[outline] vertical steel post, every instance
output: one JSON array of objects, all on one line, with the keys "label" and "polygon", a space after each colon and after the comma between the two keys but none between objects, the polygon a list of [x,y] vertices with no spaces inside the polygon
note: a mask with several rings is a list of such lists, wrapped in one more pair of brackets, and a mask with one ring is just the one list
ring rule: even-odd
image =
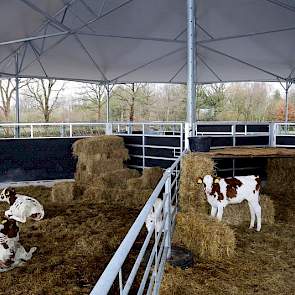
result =
[{"label": "vertical steel post", "polygon": [[110,87],[109,82],[106,86],[107,93],[107,97],[106,112],[106,122],[109,123],[110,117],[110,107],[109,103],[110,97]]},{"label": "vertical steel post", "polygon": [[288,96],[289,86],[290,88],[288,81],[286,81],[285,94],[285,121],[287,124],[288,120]]},{"label": "vertical steel post", "polygon": [[167,196],[166,199],[165,203],[163,204],[164,208],[163,207],[164,217],[167,213],[167,218],[165,224],[165,232],[167,232],[165,243],[165,247],[167,247],[168,248],[167,257],[169,259],[171,255],[171,209],[172,188],[171,185],[171,178],[172,172],[170,168],[169,167],[166,171],[167,174],[169,175],[165,183],[165,195]]},{"label": "vertical steel post", "polygon": [[194,136],[195,132],[194,127],[196,119],[196,9],[195,0],[187,0],[187,110],[186,125],[188,125],[186,129],[186,147],[188,147],[188,136]]},{"label": "vertical steel post", "polygon": [[18,138],[20,137],[20,128],[18,124],[20,123],[20,118],[19,101],[19,66],[18,55],[18,51],[15,56],[15,74],[16,92],[16,102],[15,106],[16,116],[16,125],[17,123],[15,130],[15,137]]}]

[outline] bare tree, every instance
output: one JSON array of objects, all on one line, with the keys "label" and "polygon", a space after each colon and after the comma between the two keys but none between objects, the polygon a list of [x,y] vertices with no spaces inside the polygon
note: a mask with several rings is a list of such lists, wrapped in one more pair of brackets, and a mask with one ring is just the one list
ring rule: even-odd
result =
[{"label": "bare tree", "polygon": [[65,83],[59,84],[57,80],[53,79],[47,79],[49,80],[41,79],[29,79],[27,86],[24,92],[26,96],[34,101],[38,110],[43,114],[44,120],[45,122],[49,122],[50,116],[55,108],[56,108],[62,91],[64,90]]},{"label": "bare tree", "polygon": [[105,104],[106,104],[107,92],[105,86],[105,85],[97,83],[84,83],[81,88],[81,89],[78,94],[79,94],[79,100],[83,102],[83,107],[91,111],[95,112],[97,116],[97,120],[100,121],[102,117],[102,109]]},{"label": "bare tree", "polygon": [[135,116],[135,112],[136,102],[139,104],[146,104],[150,103],[148,101],[151,96],[151,92],[146,83],[133,83],[131,84],[127,84],[118,86],[114,89],[113,96],[113,97],[118,99],[124,106],[128,108],[128,120],[132,122],[133,121],[134,121]]},{"label": "bare tree", "polygon": [[[0,109],[3,114],[5,121],[9,121],[10,117],[11,109],[11,104],[15,94],[16,88],[15,78],[9,78],[9,79],[1,80],[0,78],[0,96],[1,102]],[[20,80],[19,87],[19,89],[23,88],[27,84],[26,82],[28,81],[24,80]]]}]

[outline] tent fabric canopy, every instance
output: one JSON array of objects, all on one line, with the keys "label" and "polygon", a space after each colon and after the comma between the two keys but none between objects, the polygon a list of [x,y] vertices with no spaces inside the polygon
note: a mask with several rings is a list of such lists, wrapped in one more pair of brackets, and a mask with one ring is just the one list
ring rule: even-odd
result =
[{"label": "tent fabric canopy", "polygon": [[[0,6],[0,19],[2,23],[0,31],[0,77],[16,76],[16,71],[20,77],[52,78],[83,81],[104,81],[120,83],[129,82],[143,82],[184,83],[187,79],[187,54],[186,45],[187,9],[185,0],[2,0]],[[206,83],[242,81],[264,81],[293,80],[295,76],[295,4],[292,0],[197,0],[197,18],[196,22],[197,32],[197,83]],[[15,60],[16,52],[18,56],[17,67]]]}]

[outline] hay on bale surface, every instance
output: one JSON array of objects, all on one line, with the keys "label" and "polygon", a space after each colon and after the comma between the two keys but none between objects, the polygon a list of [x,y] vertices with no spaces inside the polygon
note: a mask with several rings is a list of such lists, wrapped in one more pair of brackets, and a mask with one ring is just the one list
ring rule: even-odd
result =
[{"label": "hay on bale surface", "polygon": [[144,189],[153,189],[155,188],[162,177],[163,176],[163,172],[162,168],[158,167],[153,167],[149,168],[145,168],[141,177],[130,179],[127,182],[128,189],[139,189],[137,190]]},{"label": "hay on bale surface", "polygon": [[83,192],[82,188],[74,182],[72,181],[70,182],[60,182],[53,185],[51,192],[51,200],[52,202],[61,203],[65,203],[70,202],[79,198],[82,196]]},{"label": "hay on bale surface", "polygon": [[82,156],[83,160],[94,155],[99,158],[96,159],[102,159],[99,157],[110,159],[108,158],[113,158],[127,160],[128,158],[128,150],[126,150],[124,146],[124,142],[123,138],[117,136],[109,135],[102,136],[94,137],[78,140],[73,144],[73,154],[78,157]]},{"label": "hay on bale surface", "polygon": [[265,189],[266,192],[273,195],[280,194],[293,195],[293,200],[295,200],[294,193],[295,195],[295,158],[276,158],[272,159],[268,159],[267,164],[267,181]]},{"label": "hay on bale surface", "polygon": [[179,191],[180,197],[179,201],[180,203],[180,210],[184,212],[188,211],[192,208],[199,212],[208,213],[209,206],[204,192],[203,186],[197,183],[197,177],[203,177],[206,175],[212,175],[214,172],[214,164],[213,160],[209,157],[205,155],[201,155],[200,153],[190,153],[184,156],[181,164],[180,187]]},{"label": "hay on bale surface", "polygon": [[267,180],[266,185],[263,189],[264,192],[272,196],[274,204],[276,216],[276,220],[277,220],[289,223],[295,223],[295,180],[295,158],[275,158],[273,159],[268,159],[267,164]]},{"label": "hay on bale surface", "polygon": [[163,170],[159,167],[150,167],[152,168],[147,168],[143,170],[142,181],[143,188],[155,188],[158,183],[162,177],[163,175]]},{"label": "hay on bale surface", "polygon": [[236,242],[235,236],[233,230],[225,224],[216,220],[205,214],[195,212],[193,209],[185,213],[178,213],[175,234],[175,241],[193,252],[198,257],[204,260],[221,261],[230,257],[232,257],[235,252]]},{"label": "hay on bale surface", "polygon": [[87,164],[83,163],[82,163],[78,160],[76,167],[75,178],[75,179],[80,185],[84,186],[89,184],[92,180],[94,178],[98,176],[103,173],[116,170],[123,169],[124,165],[123,162],[115,159],[99,160],[93,160],[89,159]]},{"label": "hay on bale surface", "polygon": [[133,178],[133,179],[140,176],[140,173],[135,169],[131,169],[125,168],[127,169],[120,169],[108,172],[101,174],[93,179],[90,185],[91,186],[103,188],[120,188],[122,189],[127,187],[127,182],[128,180]]},{"label": "hay on bale surface", "polygon": [[[235,225],[240,225],[244,223],[250,223],[250,215],[249,206],[247,201],[244,201],[243,203],[237,204],[228,205],[228,206],[224,208],[223,219],[224,222],[228,224]],[[274,221],[275,213],[273,201],[271,200],[270,196],[264,195],[260,195],[260,203],[262,211],[262,223],[265,224],[274,224]]]},{"label": "hay on bale surface", "polygon": [[138,190],[134,189],[107,188],[90,187],[85,190],[83,197],[83,201],[85,202],[87,201],[95,203],[120,205],[122,206],[136,208],[142,207],[146,202],[154,190],[150,189],[142,189]]}]

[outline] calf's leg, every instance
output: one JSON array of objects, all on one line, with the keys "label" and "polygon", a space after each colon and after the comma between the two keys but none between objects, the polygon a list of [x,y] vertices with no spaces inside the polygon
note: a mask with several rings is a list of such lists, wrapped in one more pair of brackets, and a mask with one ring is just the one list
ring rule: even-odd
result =
[{"label": "calf's leg", "polygon": [[217,209],[217,216],[216,216],[219,221],[223,220],[222,219],[223,213],[223,206],[221,205],[219,205]]},{"label": "calf's leg", "polygon": [[249,201],[248,203],[248,207],[249,205],[251,219],[249,229],[250,227],[250,229],[254,227],[255,219],[255,212],[253,207],[251,203]]},{"label": "calf's leg", "polygon": [[211,210],[211,217],[215,217],[217,212],[217,207],[213,207],[212,205]]}]

